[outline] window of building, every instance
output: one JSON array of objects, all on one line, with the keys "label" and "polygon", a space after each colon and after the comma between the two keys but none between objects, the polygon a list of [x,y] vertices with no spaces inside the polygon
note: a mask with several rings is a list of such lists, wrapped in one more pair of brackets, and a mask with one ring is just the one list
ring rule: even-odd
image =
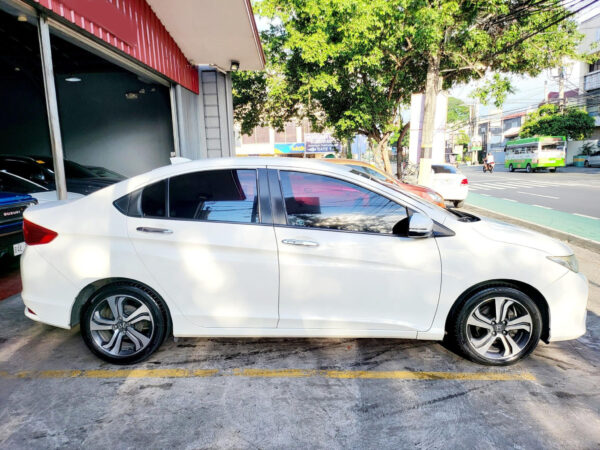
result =
[{"label": "window of building", "polygon": [[406,208],[382,196],[354,184],[326,176],[297,172],[281,171],[280,176],[287,215],[288,225],[303,227],[360,232],[387,234],[392,234],[395,224],[408,217]]},{"label": "window of building", "polygon": [[593,63],[589,64],[589,72],[593,72],[598,71],[600,70],[600,59]]},{"label": "window of building", "polygon": [[256,170],[214,170],[185,174],[171,178],[169,184],[169,218],[214,221],[238,222],[245,223],[257,223],[259,219]]}]

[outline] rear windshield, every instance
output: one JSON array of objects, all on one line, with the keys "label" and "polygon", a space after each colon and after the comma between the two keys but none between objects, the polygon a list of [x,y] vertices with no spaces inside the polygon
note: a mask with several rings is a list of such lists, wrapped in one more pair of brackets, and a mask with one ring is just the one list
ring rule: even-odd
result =
[{"label": "rear windshield", "polygon": [[432,169],[436,174],[439,173],[450,173],[454,174],[459,172],[458,171],[454,166],[448,165],[432,165]]}]

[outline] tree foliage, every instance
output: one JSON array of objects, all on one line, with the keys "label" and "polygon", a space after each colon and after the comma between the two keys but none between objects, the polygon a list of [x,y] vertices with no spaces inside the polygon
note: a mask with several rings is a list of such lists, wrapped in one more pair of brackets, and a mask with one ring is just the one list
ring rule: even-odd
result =
[{"label": "tree foliage", "polygon": [[272,27],[262,35],[268,62],[265,82],[260,75],[238,76],[234,80],[237,117],[244,121],[245,112],[250,114],[246,124],[279,124],[281,120],[296,116],[309,119],[315,127],[330,127],[341,140],[362,133],[376,146],[376,154],[383,158],[384,167],[389,170],[385,150],[394,132],[404,127],[399,110],[410,103],[411,93],[423,92],[428,71],[434,70],[443,77],[445,88],[485,77],[491,70],[498,73],[489,87],[479,93],[480,97],[496,97],[499,102],[510,88],[506,74],[515,73],[535,76],[545,69],[557,65],[563,56],[575,57],[577,45],[581,37],[577,32],[575,23],[564,19],[568,15],[559,0],[296,0],[262,0],[255,3],[258,13],[271,19]]},{"label": "tree foliage", "polygon": [[570,140],[582,140],[590,136],[594,130],[595,126],[595,121],[586,111],[578,109],[569,109],[562,114],[556,104],[545,104],[532,113],[528,114],[520,132],[520,137],[547,136],[564,136]]},{"label": "tree foliage", "polygon": [[462,100],[454,97],[448,97],[447,122],[450,124],[465,122],[469,119],[469,106],[465,104]]}]

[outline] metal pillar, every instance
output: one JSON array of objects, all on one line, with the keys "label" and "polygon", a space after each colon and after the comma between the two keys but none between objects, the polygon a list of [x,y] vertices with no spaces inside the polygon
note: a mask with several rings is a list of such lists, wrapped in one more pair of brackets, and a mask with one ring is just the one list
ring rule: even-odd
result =
[{"label": "metal pillar", "polygon": [[40,15],[38,21],[38,30],[42,68],[47,111],[49,125],[50,139],[53,161],[57,196],[59,200],[67,199],[67,192],[63,149],[59,118],[56,92],[53,68],[50,35],[47,19]]},{"label": "metal pillar", "polygon": [[179,126],[176,87],[172,84],[170,88],[170,103],[171,109],[172,123],[174,143],[174,151],[176,157],[181,157],[180,145]]}]

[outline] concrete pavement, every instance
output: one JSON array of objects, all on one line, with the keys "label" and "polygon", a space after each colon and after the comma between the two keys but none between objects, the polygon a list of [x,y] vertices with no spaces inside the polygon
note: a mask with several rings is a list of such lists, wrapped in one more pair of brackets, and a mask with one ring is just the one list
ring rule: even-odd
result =
[{"label": "concrete pavement", "polygon": [[0,303],[0,448],[262,448],[541,448],[599,448],[600,437],[600,254],[576,248],[582,271],[591,278],[587,334],[578,340],[542,345],[528,359],[513,367],[494,369],[470,363],[435,342],[382,339],[182,339],[167,342],[149,361],[134,367],[114,367],[93,357],[81,340],[77,330],[65,331],[30,321],[23,316],[23,304],[17,295]]}]

